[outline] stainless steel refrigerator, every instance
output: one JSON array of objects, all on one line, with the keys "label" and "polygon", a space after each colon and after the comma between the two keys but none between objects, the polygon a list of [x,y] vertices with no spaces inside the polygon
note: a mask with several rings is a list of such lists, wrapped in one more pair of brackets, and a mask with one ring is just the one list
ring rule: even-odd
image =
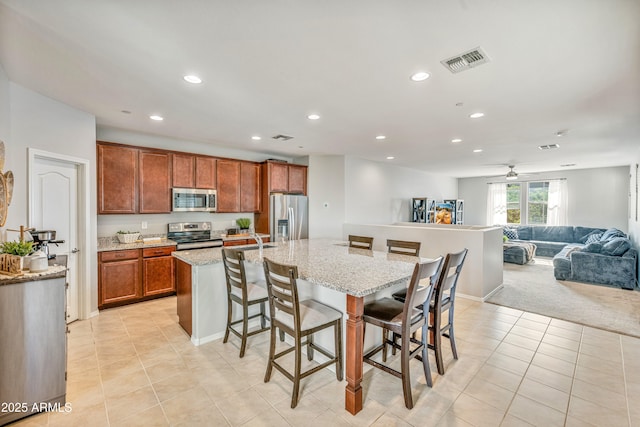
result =
[{"label": "stainless steel refrigerator", "polygon": [[308,238],[308,200],[306,196],[296,195],[274,194],[270,196],[270,229],[271,241],[296,240]]}]

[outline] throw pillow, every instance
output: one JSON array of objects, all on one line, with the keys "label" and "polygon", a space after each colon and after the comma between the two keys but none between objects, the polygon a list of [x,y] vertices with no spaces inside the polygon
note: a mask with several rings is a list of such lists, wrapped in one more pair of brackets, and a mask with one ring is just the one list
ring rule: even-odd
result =
[{"label": "throw pillow", "polygon": [[604,233],[596,232],[588,235],[585,241],[585,244],[589,244],[600,241],[603,234]]},{"label": "throw pillow", "polygon": [[503,233],[508,239],[513,240],[517,240],[518,238],[518,231],[517,229],[509,228],[505,227],[503,230]]},{"label": "throw pillow", "polygon": [[627,250],[631,247],[629,239],[621,237],[614,237],[603,245],[601,253],[606,255],[619,256],[623,255]]},{"label": "throw pillow", "polygon": [[589,244],[588,244],[581,249],[581,251],[585,252],[594,253],[601,253],[603,245],[605,245],[601,242],[593,242]]},{"label": "throw pillow", "polygon": [[601,241],[605,242],[617,237],[627,238],[625,237],[627,237],[625,233],[618,229],[614,228],[610,228],[605,231],[601,237]]}]

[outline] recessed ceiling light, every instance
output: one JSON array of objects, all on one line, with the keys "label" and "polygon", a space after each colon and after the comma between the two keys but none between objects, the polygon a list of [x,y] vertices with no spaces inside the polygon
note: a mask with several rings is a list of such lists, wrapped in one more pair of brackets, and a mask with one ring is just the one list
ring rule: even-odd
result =
[{"label": "recessed ceiling light", "polygon": [[198,76],[192,75],[186,75],[183,77],[185,81],[186,81],[193,84],[198,84],[202,83],[202,78],[201,80]]},{"label": "recessed ceiling light", "polygon": [[256,135],[254,136],[252,136],[251,139],[257,141],[261,140],[261,137]]},{"label": "recessed ceiling light", "polygon": [[473,152],[475,153],[479,153],[483,151],[482,149],[474,149]]},{"label": "recessed ceiling light", "polygon": [[387,156],[386,159],[388,160],[392,160],[396,158],[393,156]]},{"label": "recessed ceiling light", "polygon": [[317,114],[309,114],[307,117],[308,119],[313,120],[317,120],[321,117]]},{"label": "recessed ceiling light", "polygon": [[430,74],[426,72],[423,71],[415,73],[410,77],[412,81],[418,82],[423,81],[429,78],[430,76]]},{"label": "recessed ceiling light", "polygon": [[453,143],[458,143],[462,142],[462,139],[458,138],[455,138],[450,141]]},{"label": "recessed ceiling light", "polygon": [[382,140],[386,139],[386,136],[384,135],[378,135],[374,138],[377,140]]},{"label": "recessed ceiling light", "polygon": [[162,121],[165,119],[161,116],[157,115],[153,115],[149,116],[150,119],[156,121]]},{"label": "recessed ceiling light", "polygon": [[484,113],[480,112],[476,112],[469,115],[469,117],[474,119],[476,118],[480,118],[484,116]]},{"label": "recessed ceiling light", "polygon": [[557,137],[562,137],[566,135],[568,131],[569,130],[559,130],[561,131],[557,131],[556,134]]}]

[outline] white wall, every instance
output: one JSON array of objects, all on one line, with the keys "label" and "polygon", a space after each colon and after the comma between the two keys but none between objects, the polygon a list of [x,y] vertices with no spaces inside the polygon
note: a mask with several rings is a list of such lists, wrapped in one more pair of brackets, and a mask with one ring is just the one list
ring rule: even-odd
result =
[{"label": "white wall", "polygon": [[[9,82],[9,107],[10,135],[5,142],[7,149],[7,157],[4,170],[13,170],[15,180],[13,200],[9,212],[6,228],[16,229],[21,225],[29,225],[28,207],[27,168],[27,148],[34,148],[48,152],[86,160],[90,168],[88,186],[96,189],[95,158],[95,116],[73,108],[25,88],[17,84]],[[97,260],[96,255],[97,247],[96,224],[96,193],[92,190],[89,202],[90,206],[90,221],[85,231],[92,245],[88,248],[90,278],[89,295],[91,302],[90,311],[97,311]],[[18,233],[6,232],[6,240],[14,240],[18,238]]]},{"label": "white wall", "polygon": [[6,147],[9,141],[10,131],[10,105],[9,80],[1,64],[0,65],[0,140],[4,142]]},{"label": "white wall", "polygon": [[[531,180],[541,180],[559,178],[566,178],[569,201],[568,212],[568,224],[591,227],[599,227],[603,228],[614,227],[626,232],[629,228],[628,211],[629,195],[629,166],[574,170],[540,174],[527,178]],[[483,225],[487,224],[486,215],[486,203],[488,187],[487,183],[497,180],[484,178],[465,178],[458,181],[459,198],[465,199],[465,223]]]},{"label": "white wall", "polygon": [[309,156],[308,181],[309,207],[309,238],[341,238],[343,224],[345,220],[345,156]]},{"label": "white wall", "polygon": [[353,157],[346,157],[345,177],[346,189],[345,195],[346,203],[345,223],[387,224],[410,220],[410,199],[414,197],[427,197],[441,200],[447,198],[458,198],[458,188],[457,179],[441,176],[390,164],[370,161]]}]

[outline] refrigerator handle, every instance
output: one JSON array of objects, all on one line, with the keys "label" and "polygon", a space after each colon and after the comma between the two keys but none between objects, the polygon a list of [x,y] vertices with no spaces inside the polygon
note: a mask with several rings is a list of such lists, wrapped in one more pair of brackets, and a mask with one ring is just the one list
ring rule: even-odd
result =
[{"label": "refrigerator handle", "polygon": [[295,218],[294,211],[292,207],[288,207],[289,225],[289,240],[295,240]]}]

